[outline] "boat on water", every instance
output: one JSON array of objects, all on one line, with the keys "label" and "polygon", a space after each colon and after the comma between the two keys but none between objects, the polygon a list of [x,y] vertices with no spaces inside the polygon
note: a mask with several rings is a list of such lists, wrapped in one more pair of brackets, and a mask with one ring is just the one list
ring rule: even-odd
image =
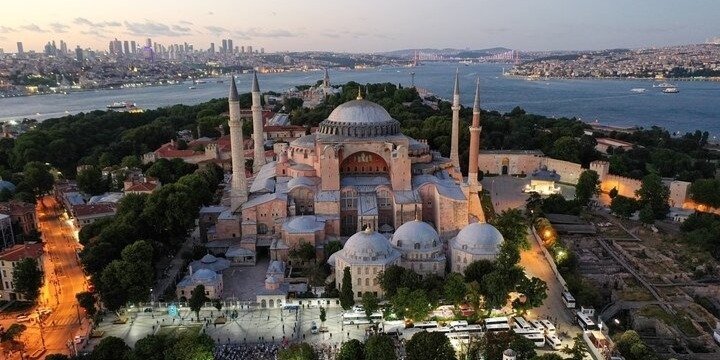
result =
[{"label": "boat on water", "polygon": [[672,84],[667,82],[665,82],[658,84],[654,84],[653,87],[664,88],[675,88],[675,85]]},{"label": "boat on water", "polygon": [[662,90],[663,93],[671,94],[675,93],[679,93],[679,89],[675,87],[667,87]]},{"label": "boat on water", "polygon": [[123,109],[127,108],[136,107],[136,104],[132,102],[128,101],[123,101],[121,102],[114,102],[111,104],[106,105],[107,110],[108,109]]},{"label": "boat on water", "polygon": [[193,90],[197,88],[194,86],[189,86],[188,88],[189,90]]},{"label": "boat on water", "polygon": [[646,92],[647,89],[643,88],[634,88],[630,90],[631,92],[638,93],[642,93]]},{"label": "boat on water", "polygon": [[459,63],[464,65],[467,66],[473,63],[472,62],[471,60],[462,60],[460,61],[459,62]]},{"label": "boat on water", "polygon": [[205,84],[206,82],[206,80],[198,79],[196,80],[194,80],[193,83],[196,84]]}]

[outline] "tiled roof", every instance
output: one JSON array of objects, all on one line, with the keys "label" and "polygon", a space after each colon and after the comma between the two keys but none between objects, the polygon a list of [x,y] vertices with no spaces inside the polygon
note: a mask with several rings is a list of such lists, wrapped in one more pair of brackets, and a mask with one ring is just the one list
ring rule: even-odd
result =
[{"label": "tiled roof", "polygon": [[9,202],[4,202],[0,203],[0,213],[16,216],[25,214],[29,212],[35,212],[35,205],[30,203],[23,202],[17,201],[11,201]]},{"label": "tiled roof", "polygon": [[28,257],[37,259],[42,255],[43,251],[43,245],[39,243],[34,243],[32,244],[25,244],[15,245],[11,247],[0,253],[0,260],[9,261],[15,262],[23,259]]},{"label": "tiled roof", "polygon": [[114,204],[108,203],[101,203],[97,204],[85,204],[77,205],[73,206],[73,212],[76,217],[90,216],[94,215],[109,214],[113,214],[116,212],[116,208]]}]

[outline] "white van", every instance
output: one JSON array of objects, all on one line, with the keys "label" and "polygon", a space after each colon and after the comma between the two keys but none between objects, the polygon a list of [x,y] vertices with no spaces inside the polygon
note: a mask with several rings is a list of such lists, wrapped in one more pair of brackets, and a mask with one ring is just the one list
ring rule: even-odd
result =
[{"label": "white van", "polygon": [[554,334],[548,334],[550,335],[546,335],[547,343],[551,348],[555,350],[559,350],[562,348],[562,344],[559,338]]}]

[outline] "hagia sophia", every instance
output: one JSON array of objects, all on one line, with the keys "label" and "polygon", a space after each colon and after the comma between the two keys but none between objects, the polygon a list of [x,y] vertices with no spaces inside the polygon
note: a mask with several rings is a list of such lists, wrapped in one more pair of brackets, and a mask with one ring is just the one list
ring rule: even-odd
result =
[{"label": "hagia sophia", "polygon": [[[426,141],[414,139],[402,134],[399,123],[382,106],[364,99],[359,89],[356,99],[337,106],[315,131],[286,143],[275,143],[273,161],[267,161],[263,147],[263,120],[258,79],[255,74],[252,85],[252,112],[254,152],[252,177],[232,176],[226,206],[217,217],[214,229],[214,240],[207,245],[236,264],[254,265],[259,252],[268,253],[272,263],[281,262],[292,266],[290,252],[305,243],[313,245],[318,262],[325,259],[325,245],[336,239],[344,244],[343,249],[329,256],[328,262],[335,270],[336,287],[340,290],[344,267],[350,267],[353,291],[358,299],[367,291],[383,297],[376,275],[391,265],[399,265],[423,275],[462,272],[469,263],[478,259],[495,259],[503,239],[498,230],[485,222],[479,196],[482,189],[477,175],[480,138],[479,82],[476,91],[470,135],[470,161],[467,180],[461,175],[458,152],[460,97],[457,74],[454,85],[451,152],[449,159],[430,148]],[[229,93],[230,141],[233,174],[245,174],[245,155],[237,87],[233,78]],[[266,279],[266,288],[277,289],[278,278]],[[327,74],[322,87],[329,88]]]}]

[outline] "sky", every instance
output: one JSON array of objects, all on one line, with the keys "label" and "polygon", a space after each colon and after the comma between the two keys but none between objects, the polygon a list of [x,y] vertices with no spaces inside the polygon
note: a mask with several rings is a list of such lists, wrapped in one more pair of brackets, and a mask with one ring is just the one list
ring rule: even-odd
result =
[{"label": "sky", "polygon": [[189,42],[197,49],[206,49],[212,41],[218,47],[222,38],[231,38],[236,46],[264,47],[268,51],[325,50],[343,52],[376,52],[412,48],[442,48],[479,49],[500,46],[521,50],[583,50],[627,47],[634,48],[699,43],[720,35],[720,1],[713,0],[417,0],[110,0],[1,0],[0,5],[0,47],[7,52],[16,52],[16,41],[22,41],[26,50],[40,51],[48,40],[65,40],[71,50],[78,45],[84,48],[107,49],[110,39],[135,40],[141,45],[146,37],[163,44]]}]

